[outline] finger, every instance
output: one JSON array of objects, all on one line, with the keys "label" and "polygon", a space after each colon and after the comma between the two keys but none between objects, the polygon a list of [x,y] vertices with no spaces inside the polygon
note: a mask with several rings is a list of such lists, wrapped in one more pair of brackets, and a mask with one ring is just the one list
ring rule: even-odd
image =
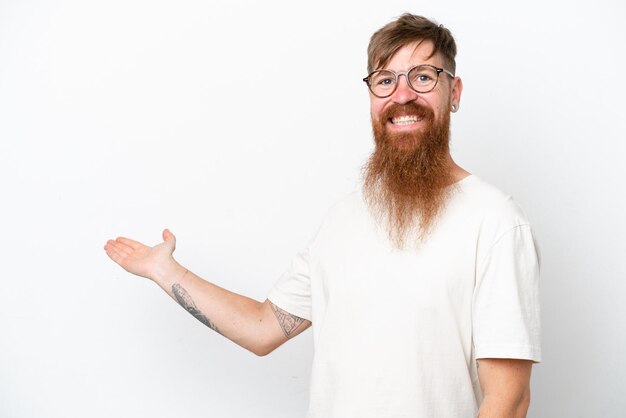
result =
[{"label": "finger", "polygon": [[176,239],[173,233],[168,229],[164,229],[162,235],[164,241],[168,241],[168,240],[172,239],[175,241]]},{"label": "finger", "polygon": [[164,241],[167,245],[172,253],[175,251],[176,245],[176,239],[174,235],[169,229],[165,229],[162,234]]},{"label": "finger", "polygon": [[125,244],[117,241],[110,241],[109,244],[110,245],[115,248],[118,252],[122,252],[126,255],[131,255],[129,254],[133,253],[134,249],[128,245]]},{"label": "finger", "polygon": [[121,243],[130,247],[134,250],[142,247],[143,245],[141,243],[125,237],[118,237],[117,239],[116,237],[116,242]]},{"label": "finger", "polygon": [[113,241],[109,242],[105,245],[105,249],[108,256],[116,263],[121,265],[123,261],[126,257],[126,255],[118,250],[115,246],[110,243]]},{"label": "finger", "polygon": [[129,247],[123,244],[121,244],[113,240],[109,240],[105,246],[105,250],[113,250],[118,253],[122,255],[127,255],[131,253],[132,249]]}]

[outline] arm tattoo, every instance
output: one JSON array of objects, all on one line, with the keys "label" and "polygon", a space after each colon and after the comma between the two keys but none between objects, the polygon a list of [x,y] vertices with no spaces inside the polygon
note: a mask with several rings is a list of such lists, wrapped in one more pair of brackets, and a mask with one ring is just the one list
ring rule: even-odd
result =
[{"label": "arm tattoo", "polygon": [[304,320],[283,310],[270,302],[273,311],[285,336],[289,338],[291,334],[295,331]]},{"label": "arm tattoo", "polygon": [[217,332],[221,334],[219,330],[196,306],[191,297],[188,293],[180,284],[177,283],[172,286],[172,291],[178,303],[192,315],[205,325]]}]

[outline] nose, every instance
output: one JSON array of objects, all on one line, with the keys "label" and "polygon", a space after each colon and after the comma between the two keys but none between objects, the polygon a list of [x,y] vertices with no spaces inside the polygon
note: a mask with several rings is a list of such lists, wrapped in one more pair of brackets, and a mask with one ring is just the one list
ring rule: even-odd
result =
[{"label": "nose", "polygon": [[416,92],[409,86],[407,76],[406,74],[399,74],[396,89],[392,96],[393,101],[399,104],[404,104],[416,100],[418,97],[418,93]]}]

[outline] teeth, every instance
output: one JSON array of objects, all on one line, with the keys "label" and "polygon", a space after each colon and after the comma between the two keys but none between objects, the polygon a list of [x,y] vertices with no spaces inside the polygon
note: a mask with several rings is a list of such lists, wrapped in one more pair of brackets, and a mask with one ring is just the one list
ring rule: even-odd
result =
[{"label": "teeth", "polygon": [[395,124],[402,125],[406,125],[414,123],[416,123],[418,120],[417,116],[399,116],[401,117],[396,117],[392,118],[392,123]]}]

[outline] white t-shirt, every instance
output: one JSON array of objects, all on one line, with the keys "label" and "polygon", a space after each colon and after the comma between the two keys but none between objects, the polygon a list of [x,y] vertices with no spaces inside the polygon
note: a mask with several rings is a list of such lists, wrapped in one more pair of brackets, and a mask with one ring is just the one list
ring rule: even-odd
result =
[{"label": "white t-shirt", "polygon": [[510,197],[472,175],[456,183],[456,190],[427,241],[419,247],[396,250],[388,239],[385,229],[375,224],[359,191],[353,193],[332,208],[315,237],[305,250],[294,258],[290,267],[267,296],[275,305],[292,314],[312,321],[315,347],[310,390],[309,418],[454,418],[475,417],[482,399],[475,360],[481,358],[511,358],[541,361],[538,286],[539,264],[530,226],[523,213]]}]

